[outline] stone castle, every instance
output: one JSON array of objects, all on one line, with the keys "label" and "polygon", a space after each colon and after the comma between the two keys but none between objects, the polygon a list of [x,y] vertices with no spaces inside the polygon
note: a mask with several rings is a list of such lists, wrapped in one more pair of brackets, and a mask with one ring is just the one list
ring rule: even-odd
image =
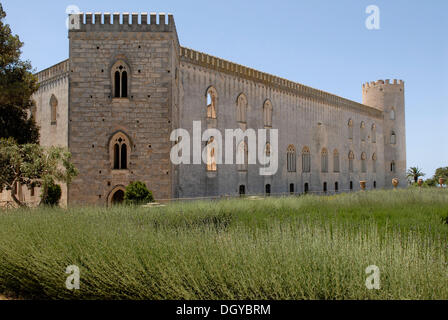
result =
[{"label": "stone castle", "polygon": [[[122,200],[125,186],[133,181],[142,180],[159,200],[181,198],[216,197],[224,195],[253,194],[278,194],[312,192],[340,192],[360,189],[360,180],[366,181],[367,189],[392,187],[392,178],[398,178],[400,186],[406,186],[404,82],[400,80],[382,80],[362,84],[362,104],[335,95],[180,46],[173,15],[161,14],[84,13],[69,16],[69,58],[37,74],[41,88],[34,94],[35,107],[31,112],[41,130],[41,144],[67,146],[80,175],[68,186],[63,186],[62,203],[72,205],[84,204],[107,205]],[[195,164],[173,165],[170,160],[170,151],[175,142],[169,140],[172,129],[183,128],[191,132],[193,121],[201,121],[202,128],[232,129],[261,128],[278,129],[278,172],[271,176],[261,176],[258,172],[259,165]],[[39,200],[39,192],[18,187],[19,198],[31,202]]]}]

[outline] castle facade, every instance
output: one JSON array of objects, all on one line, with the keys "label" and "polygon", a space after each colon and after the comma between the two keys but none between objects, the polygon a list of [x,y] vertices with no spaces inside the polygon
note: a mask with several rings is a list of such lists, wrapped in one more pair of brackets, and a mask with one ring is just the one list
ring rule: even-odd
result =
[{"label": "castle facade", "polygon": [[[71,152],[80,175],[68,186],[63,186],[62,203],[72,205],[84,204],[105,205],[122,201],[125,186],[134,181],[144,181],[157,199],[214,197],[243,194],[277,194],[315,192],[342,192],[360,189],[360,181],[366,181],[367,189],[392,187],[392,179],[397,177],[400,186],[406,186],[406,160],[404,82],[400,80],[382,80],[362,84],[362,103],[357,102],[180,46],[173,16],[161,14],[86,14],[70,15],[69,59],[37,73],[40,87],[33,97],[36,105],[32,113],[41,129],[41,144],[66,146]],[[193,134],[193,121],[200,121],[202,129],[215,128],[223,132],[227,129],[278,129],[278,169],[275,175],[259,175],[259,164],[173,164],[170,160],[170,151],[176,142],[169,139],[173,129],[182,128]],[[39,193],[19,188],[21,198],[31,202],[38,200]]]}]

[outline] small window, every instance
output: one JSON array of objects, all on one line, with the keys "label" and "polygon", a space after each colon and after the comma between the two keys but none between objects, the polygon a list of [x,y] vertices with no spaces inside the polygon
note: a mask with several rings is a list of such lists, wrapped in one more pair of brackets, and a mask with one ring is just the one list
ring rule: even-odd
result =
[{"label": "small window", "polygon": [[350,181],[350,190],[353,190],[353,181]]},{"label": "small window", "polygon": [[323,192],[326,193],[327,191],[327,182],[324,182],[323,185]]},{"label": "small window", "polygon": [[339,188],[338,186],[338,182],[335,182],[335,192],[338,192]]},{"label": "small window", "polygon": [[377,158],[376,153],[373,153],[372,158],[372,168],[374,173],[376,173],[376,162]]},{"label": "small window", "polygon": [[308,193],[309,191],[309,185],[310,184],[306,183],[304,185],[304,193]]},{"label": "small window", "polygon": [[290,194],[294,194],[294,185],[292,182],[289,186],[289,190]]},{"label": "small window", "polygon": [[240,185],[239,188],[239,195],[241,196],[245,195],[246,191],[245,190],[245,185]]},{"label": "small window", "polygon": [[248,147],[246,142],[245,141],[241,141],[238,146],[237,153],[236,158],[237,156],[237,162],[238,170],[241,171],[247,171],[248,169]]},{"label": "small window", "polygon": [[376,126],[374,123],[371,128],[371,135],[372,143],[376,143]]},{"label": "small window", "polygon": [[35,187],[32,185],[30,188],[30,196],[33,197],[35,196]]},{"label": "small window", "polygon": [[270,184],[266,184],[265,187],[265,194],[268,196],[270,196],[271,192],[271,186]]},{"label": "small window", "polygon": [[376,189],[376,181],[374,181],[373,184],[373,188]]}]

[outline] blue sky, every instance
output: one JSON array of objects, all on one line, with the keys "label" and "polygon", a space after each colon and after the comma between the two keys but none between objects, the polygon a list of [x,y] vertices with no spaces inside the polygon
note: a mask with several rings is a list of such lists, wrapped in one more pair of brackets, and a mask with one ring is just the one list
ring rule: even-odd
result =
[{"label": "blue sky", "polygon": [[[8,15],[6,20],[25,43],[23,57],[30,60],[37,71],[68,58],[68,45],[65,8],[69,5],[76,5],[84,12],[160,12],[173,13],[182,45],[342,96],[361,102],[361,83],[381,79],[401,79],[405,81],[407,152],[407,166],[420,166],[429,178],[437,167],[448,166],[448,18],[448,0],[413,1],[401,0],[293,0],[259,1],[245,0],[208,1],[162,0],[158,1],[76,0],[27,1],[21,0],[0,1]],[[380,8],[380,30],[369,30],[365,27],[366,7],[373,4]]]}]

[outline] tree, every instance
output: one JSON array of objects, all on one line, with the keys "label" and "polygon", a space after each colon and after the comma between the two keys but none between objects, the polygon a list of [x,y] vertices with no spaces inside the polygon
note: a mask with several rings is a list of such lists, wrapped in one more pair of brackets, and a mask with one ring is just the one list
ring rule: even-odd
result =
[{"label": "tree", "polygon": [[29,117],[29,112],[32,105],[31,96],[38,88],[37,79],[33,74],[30,62],[20,60],[22,43],[17,35],[12,35],[11,30],[8,24],[4,24],[4,19],[6,15],[0,3],[0,107],[0,138],[5,138],[12,137],[19,143],[37,143],[39,138],[38,128],[35,123],[32,117]]},{"label": "tree", "polygon": [[154,199],[151,191],[148,190],[146,185],[142,182],[140,181],[130,183],[126,188],[125,191],[124,199],[126,204],[145,204],[149,202],[154,202]]},{"label": "tree", "polygon": [[0,189],[12,190],[11,195],[14,202],[20,206],[26,206],[15,196],[18,185],[25,185],[29,187],[35,186],[42,187],[42,198],[46,198],[48,191],[48,186],[56,181],[60,181],[69,184],[78,173],[71,161],[71,153],[64,148],[54,146],[45,148],[36,144],[18,144],[11,138],[6,139],[0,138]]},{"label": "tree", "polygon": [[411,178],[415,181],[413,182],[417,182],[419,177],[421,177],[425,176],[425,173],[422,172],[420,168],[416,167],[410,167],[407,172],[407,177],[410,178]]},{"label": "tree", "polygon": [[439,178],[444,178],[446,182],[447,180],[448,182],[448,167],[439,167],[441,168],[437,168],[433,177],[424,181],[430,186],[437,186],[439,183]]}]

